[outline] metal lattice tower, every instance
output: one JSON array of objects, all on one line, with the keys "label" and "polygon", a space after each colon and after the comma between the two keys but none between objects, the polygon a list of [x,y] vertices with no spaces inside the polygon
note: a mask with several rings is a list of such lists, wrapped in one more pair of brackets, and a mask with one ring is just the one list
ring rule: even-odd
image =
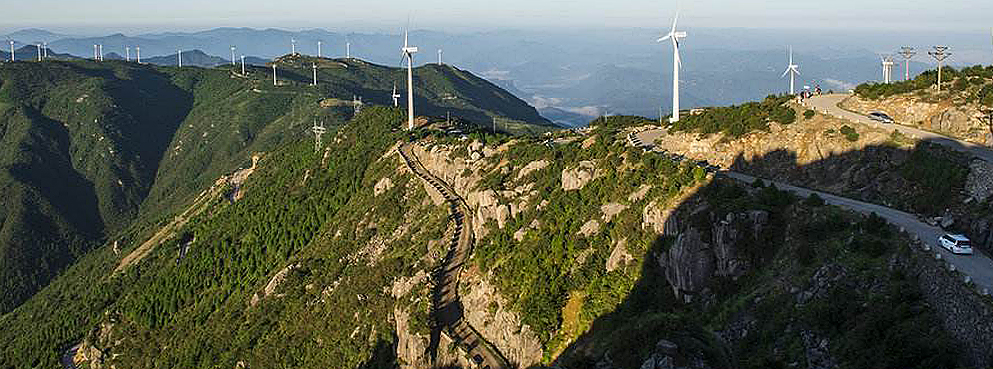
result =
[{"label": "metal lattice tower", "polygon": [[358,115],[361,111],[363,103],[361,97],[357,97],[353,94],[353,100],[352,102],[354,111],[354,115]]},{"label": "metal lattice tower", "polygon": [[944,46],[933,46],[934,50],[927,53],[937,61],[938,66],[937,87],[937,91],[940,92],[941,90],[941,79],[942,65],[943,61],[952,54],[946,51],[950,47]]},{"label": "metal lattice tower", "polygon": [[323,134],[325,134],[327,130],[324,126],[324,122],[322,120],[318,125],[318,121],[315,117],[314,125],[311,129],[315,136],[315,152],[319,152],[322,146],[322,138]]},{"label": "metal lattice tower", "polygon": [[905,81],[909,79],[909,61],[916,55],[917,51],[912,47],[901,47],[899,53],[905,60]]}]

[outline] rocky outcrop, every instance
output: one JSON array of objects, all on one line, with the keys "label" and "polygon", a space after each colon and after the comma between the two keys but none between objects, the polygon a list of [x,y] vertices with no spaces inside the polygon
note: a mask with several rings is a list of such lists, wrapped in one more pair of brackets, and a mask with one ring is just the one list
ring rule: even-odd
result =
[{"label": "rocky outcrop", "polygon": [[466,201],[470,209],[474,209],[473,215],[473,231],[477,238],[481,238],[485,236],[487,232],[487,222],[491,221],[495,221],[498,228],[502,229],[512,214],[512,210],[510,204],[501,203],[500,197],[495,190],[483,190],[481,191],[470,192],[466,198]]},{"label": "rocky outcrop", "polygon": [[769,213],[757,210],[741,213],[730,213],[711,226],[710,243],[705,241],[704,231],[692,226],[679,233],[673,245],[666,251],[656,256],[659,265],[676,296],[685,302],[690,302],[693,296],[702,293],[713,276],[737,278],[745,274],[749,267],[748,261],[739,254],[743,243],[756,241],[768,220]]},{"label": "rocky outcrop", "polygon": [[892,117],[898,123],[928,130],[940,132],[975,143],[985,144],[993,143],[990,139],[989,129],[983,121],[983,117],[976,104],[952,99],[945,99],[933,102],[912,94],[904,94],[877,100],[869,100],[854,96],[850,97],[842,102],[840,106],[848,110],[863,114],[875,111],[883,111]]},{"label": "rocky outcrop", "polygon": [[673,215],[673,210],[665,208],[662,204],[652,201],[643,209],[643,218],[642,229],[652,229],[656,234],[669,237],[674,237],[678,235],[679,227],[678,219]]},{"label": "rocky outcrop", "polygon": [[591,181],[603,175],[603,171],[596,168],[596,163],[592,161],[582,161],[574,168],[564,169],[561,176],[562,188],[567,191],[572,190],[577,190],[582,188]]},{"label": "rocky outcrop", "polygon": [[979,203],[986,201],[993,193],[993,163],[989,163],[983,160],[975,159],[971,161],[969,166],[970,170],[966,183],[965,189],[967,194],[975,201]]},{"label": "rocky outcrop", "polygon": [[428,353],[429,337],[412,332],[410,325],[410,313],[401,308],[395,307],[393,313],[393,319],[397,336],[396,347],[397,362],[402,369],[443,368],[451,367],[466,368],[471,367],[466,357],[457,351],[453,342],[445,335],[441,335],[437,355],[433,363]]},{"label": "rocky outcrop", "polygon": [[474,307],[466,310],[466,317],[470,325],[475,328],[506,357],[509,362],[514,363],[520,368],[529,368],[541,363],[543,352],[542,346],[533,330],[527,325],[522,323],[520,319],[513,311],[509,303],[496,291],[495,287],[477,274],[473,273],[466,273],[463,285],[468,287],[468,291],[461,296],[465,306]]},{"label": "rocky outcrop", "polygon": [[548,167],[549,162],[545,160],[537,160],[532,162],[521,168],[517,175],[516,179],[519,180],[528,175]]},{"label": "rocky outcrop", "polygon": [[[605,267],[607,272],[611,272],[626,265],[635,259],[627,250],[627,239],[625,238],[620,240],[615,244],[611,253],[606,262]],[[577,263],[581,265],[583,263]]]},{"label": "rocky outcrop", "polygon": [[603,214],[603,219],[605,223],[610,223],[614,216],[615,216],[622,212],[628,208],[628,206],[618,203],[609,203],[601,206],[601,211]]},{"label": "rocky outcrop", "polygon": [[384,177],[375,184],[374,189],[374,196],[378,196],[383,193],[393,188],[393,184],[392,180],[388,177]]},{"label": "rocky outcrop", "polygon": [[583,236],[588,237],[592,236],[599,232],[600,228],[600,224],[596,219],[590,220],[583,225],[579,230],[578,234]]}]

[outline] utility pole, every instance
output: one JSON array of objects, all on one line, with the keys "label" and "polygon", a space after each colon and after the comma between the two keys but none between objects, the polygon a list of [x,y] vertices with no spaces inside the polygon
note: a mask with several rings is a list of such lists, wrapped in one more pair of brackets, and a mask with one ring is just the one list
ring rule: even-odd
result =
[{"label": "utility pole", "polygon": [[941,81],[942,63],[951,53],[947,52],[948,46],[933,46],[934,50],[927,53],[932,57],[937,60],[938,69],[937,80],[937,91],[941,93]]},{"label": "utility pole", "polygon": [[917,51],[912,47],[901,47],[899,53],[905,60],[905,81],[909,80],[909,61],[916,55]]}]

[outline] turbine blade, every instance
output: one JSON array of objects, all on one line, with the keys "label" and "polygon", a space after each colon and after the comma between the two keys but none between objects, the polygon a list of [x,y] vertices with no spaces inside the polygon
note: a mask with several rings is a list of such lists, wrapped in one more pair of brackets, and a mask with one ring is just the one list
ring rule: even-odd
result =
[{"label": "turbine blade", "polygon": [[784,72],[781,77],[782,78],[786,77],[788,73],[790,73],[791,68],[787,68]]},{"label": "turbine blade", "polygon": [[671,32],[674,33],[676,30],[676,28],[679,16],[679,12],[677,9],[677,12],[674,18]]},{"label": "turbine blade", "polygon": [[670,34],[658,39],[657,42],[663,42],[669,39],[670,39],[672,34]]}]

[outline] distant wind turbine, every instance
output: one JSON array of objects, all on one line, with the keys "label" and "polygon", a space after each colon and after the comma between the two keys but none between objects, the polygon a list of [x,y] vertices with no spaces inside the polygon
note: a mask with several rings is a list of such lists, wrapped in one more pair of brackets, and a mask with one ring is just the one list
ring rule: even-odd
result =
[{"label": "distant wind turbine", "polygon": [[350,42],[346,42],[346,59],[351,59],[350,52]]},{"label": "distant wind turbine", "polygon": [[246,75],[245,64],[245,56],[243,55],[241,55],[241,62],[242,74],[243,76]]},{"label": "distant wind turbine", "polygon": [[126,49],[126,62],[130,62],[130,47],[128,46],[124,49]]},{"label": "distant wind turbine", "polygon": [[273,80],[274,86],[277,86],[277,74],[276,63],[274,59],[272,66],[273,68]]},{"label": "distant wind turbine", "polygon": [[48,51],[47,42],[45,42],[43,43],[44,47],[43,49],[44,55],[44,59],[48,59]]},{"label": "distant wind turbine", "polygon": [[291,51],[291,55],[296,55],[296,48],[295,50],[296,41],[295,39],[291,39],[292,50]]},{"label": "distant wind turbine", "polygon": [[139,64],[141,64],[140,51],[140,46],[136,46],[136,62]]},{"label": "distant wind turbine", "polygon": [[317,86],[317,82],[316,63],[314,63],[312,64],[313,76],[313,86]]},{"label": "distant wind turbine", "polygon": [[322,48],[321,50],[322,43],[321,41],[317,41],[317,58],[321,58],[322,56]]},{"label": "distant wind turbine", "polygon": [[178,50],[178,67],[182,68],[182,50]]},{"label": "distant wind turbine", "polygon": [[781,78],[786,77],[788,73],[790,77],[790,95],[795,94],[795,77],[801,73],[798,70],[798,65],[794,64],[792,48],[790,46],[789,51],[789,63]]},{"label": "distant wind turbine", "polygon": [[99,61],[104,61],[104,54],[102,50],[102,44],[100,44],[99,47]]},{"label": "distant wind turbine", "polygon": [[235,53],[236,47],[234,46],[230,46],[231,56],[231,65],[234,66],[235,64]]},{"label": "distant wind turbine", "polygon": [[41,43],[38,43],[36,44],[37,48],[37,57],[39,62],[42,61],[42,50]]},{"label": "distant wind turbine", "polygon": [[670,119],[670,123],[679,122],[679,71],[681,68],[681,60],[679,54],[679,39],[687,37],[686,32],[677,31],[676,28],[679,14],[677,12],[672,25],[671,31],[663,37],[658,39],[657,42],[663,42],[667,40],[671,40],[673,47],[673,53],[674,57],[673,64],[673,83],[672,106],[672,116]]},{"label": "distant wind turbine", "polygon": [[15,61],[14,46],[15,41],[9,41],[10,47],[10,61],[13,62]]},{"label": "distant wind turbine", "polygon": [[438,49],[438,63],[439,65],[443,65],[442,58],[442,49]]},{"label": "distant wind turbine", "polygon": [[414,130],[414,112],[413,89],[412,60],[413,54],[418,52],[418,48],[414,46],[410,46],[408,42],[408,31],[404,30],[404,45],[401,49],[402,56],[401,61],[405,58],[407,61],[407,74],[408,78],[407,83],[408,107],[408,130]]}]

